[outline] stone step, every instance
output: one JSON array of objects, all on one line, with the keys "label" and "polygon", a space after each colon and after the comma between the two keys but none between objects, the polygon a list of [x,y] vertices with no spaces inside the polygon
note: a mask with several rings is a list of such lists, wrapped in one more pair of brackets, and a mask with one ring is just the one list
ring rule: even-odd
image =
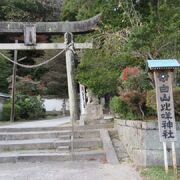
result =
[{"label": "stone step", "polygon": [[7,132],[9,133],[4,132],[0,132],[0,141],[5,140],[3,141],[10,140],[18,140],[35,139],[44,139],[53,138],[51,139],[57,138],[67,140],[65,139],[70,139],[71,133],[72,132],[67,130],[65,131],[43,131],[27,132]]},{"label": "stone step", "polygon": [[[6,151],[21,150],[25,150],[38,149],[36,150],[43,149],[55,149],[60,146],[70,146],[71,144],[71,140],[67,140],[51,139],[34,139],[30,140],[22,140],[4,141],[0,141],[0,151]],[[100,138],[92,138],[88,139],[75,139],[74,142],[74,148],[79,148],[92,147],[90,148],[102,147],[102,142]]]},{"label": "stone step", "polygon": [[[5,151],[0,153],[1,154],[5,154],[3,155],[8,154],[6,155],[13,154],[23,154],[21,155],[26,154],[38,154],[36,153],[40,154],[55,153],[59,154],[60,153],[69,153],[71,152],[69,147],[67,146],[61,146],[65,148],[61,150],[63,151],[61,152],[60,150],[56,149],[44,149],[36,150],[38,149],[28,150],[21,150]],[[65,150],[66,147],[67,147],[69,148]],[[77,152],[79,152],[78,149]],[[87,149],[86,151],[88,151]]]},{"label": "stone step", "polygon": [[70,146],[59,146],[56,148],[56,152],[63,152],[61,151],[65,152],[68,152],[70,150]]},{"label": "stone step", "polygon": [[[67,140],[65,139],[70,139],[70,137],[72,133],[70,130],[64,130],[62,131],[36,131],[30,132],[0,132],[0,141],[5,140],[18,140],[35,139],[40,139],[57,138],[62,139]],[[74,137],[77,138],[89,138],[100,137],[100,131],[98,130],[89,130],[83,131],[85,130],[74,131]]]},{"label": "stone step", "polygon": [[91,129],[83,130],[79,129],[81,130],[75,130],[74,135],[75,138],[100,138],[100,131],[97,129]]},{"label": "stone step", "polygon": [[[14,152],[10,152],[2,153],[0,155],[0,163],[4,163],[13,162],[13,163],[18,162],[35,162],[52,161],[65,161],[72,160],[72,156],[70,152],[66,153],[48,152],[33,152],[33,153],[30,151],[19,151]],[[94,150],[96,151],[78,152],[74,152],[73,155],[73,160],[99,160],[106,161],[106,156],[103,150]]]},{"label": "stone step", "polygon": [[20,127],[22,128],[16,127],[0,127],[0,132],[30,132],[39,131],[37,132],[42,131],[64,131],[68,130],[68,131],[72,129],[71,126],[66,126],[64,127]]},{"label": "stone step", "polygon": [[[57,131],[66,130],[70,130],[73,128],[70,126],[63,126],[65,127],[59,126],[61,127],[39,127],[27,128],[29,127],[23,128],[25,127],[21,128],[5,127],[0,127],[0,132],[21,132],[38,131]],[[77,130],[82,130],[95,129],[112,128],[114,127],[114,124],[112,123],[105,123],[101,124],[90,125],[80,126],[75,126],[74,129]]]}]

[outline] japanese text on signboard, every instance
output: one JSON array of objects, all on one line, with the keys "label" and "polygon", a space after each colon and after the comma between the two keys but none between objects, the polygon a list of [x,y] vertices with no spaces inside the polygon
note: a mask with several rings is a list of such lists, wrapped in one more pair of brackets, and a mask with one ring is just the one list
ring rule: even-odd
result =
[{"label": "japanese text on signboard", "polygon": [[176,129],[174,111],[173,97],[172,90],[172,75],[171,71],[166,71],[168,70],[164,71],[155,72],[156,88],[157,103],[158,115],[160,134],[160,140],[163,142],[171,142],[176,141]]}]

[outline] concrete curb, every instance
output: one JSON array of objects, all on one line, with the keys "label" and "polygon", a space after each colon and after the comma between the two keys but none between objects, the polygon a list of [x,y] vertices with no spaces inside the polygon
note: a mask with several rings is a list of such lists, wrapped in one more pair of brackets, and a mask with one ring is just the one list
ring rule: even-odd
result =
[{"label": "concrete curb", "polygon": [[111,140],[109,135],[108,130],[104,129],[101,129],[100,132],[101,137],[103,144],[103,149],[105,150],[106,154],[106,156],[108,163],[113,164],[119,164],[119,161],[116,154]]}]

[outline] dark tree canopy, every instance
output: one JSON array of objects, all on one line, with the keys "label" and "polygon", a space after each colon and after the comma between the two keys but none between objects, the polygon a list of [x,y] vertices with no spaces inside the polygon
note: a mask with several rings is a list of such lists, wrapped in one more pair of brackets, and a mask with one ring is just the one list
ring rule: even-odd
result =
[{"label": "dark tree canopy", "polygon": [[[57,0],[23,0],[25,1],[19,0],[4,0],[0,2],[0,21],[13,21],[17,22],[24,21],[26,22],[31,21],[35,22],[42,21],[48,22],[49,21],[59,21],[60,9],[61,5],[61,1]],[[60,56],[54,63],[41,67],[37,69],[27,69],[18,67],[17,71],[17,75],[23,78],[24,77],[29,76],[33,79],[30,82],[29,87],[32,83],[35,84],[40,83],[46,86],[44,94],[48,93],[49,94],[60,96],[67,96],[67,87],[66,72],[66,68],[64,62],[64,56]],[[20,63],[29,64],[34,64],[39,63],[54,56],[58,51],[18,51],[18,57],[22,57],[27,56],[26,60],[25,60]],[[6,79],[11,75],[12,67],[10,63],[5,60],[1,58],[0,64],[0,68],[3,69],[1,74],[2,78],[0,78],[0,83],[1,91],[8,91],[8,83]],[[23,36],[16,35],[12,35],[6,34],[8,35],[1,34],[1,42],[14,42],[16,38],[21,42],[23,42]],[[58,38],[45,35],[38,35],[37,38],[38,42],[48,42],[57,41]],[[21,86],[20,90],[23,89],[23,85],[23,81],[19,82]],[[13,58],[13,52],[8,52],[10,57]],[[24,86],[28,87],[27,86],[27,82]]]}]

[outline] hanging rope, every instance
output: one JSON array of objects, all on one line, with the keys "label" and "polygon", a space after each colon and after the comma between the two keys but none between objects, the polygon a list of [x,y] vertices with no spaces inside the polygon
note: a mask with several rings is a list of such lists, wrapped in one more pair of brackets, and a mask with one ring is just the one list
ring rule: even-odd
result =
[{"label": "hanging rope", "polygon": [[[68,46],[60,52],[53,57],[39,64],[35,65],[26,65],[16,62],[15,62],[11,59],[7,57],[7,56],[0,52],[0,55],[6,59],[7,60],[11,62],[12,63],[24,68],[29,68],[30,69],[39,67],[48,63],[54,60],[55,59],[68,49],[73,43],[69,43],[71,44],[68,44]],[[24,59],[25,59],[25,57],[18,60],[19,61],[20,61]]]}]

